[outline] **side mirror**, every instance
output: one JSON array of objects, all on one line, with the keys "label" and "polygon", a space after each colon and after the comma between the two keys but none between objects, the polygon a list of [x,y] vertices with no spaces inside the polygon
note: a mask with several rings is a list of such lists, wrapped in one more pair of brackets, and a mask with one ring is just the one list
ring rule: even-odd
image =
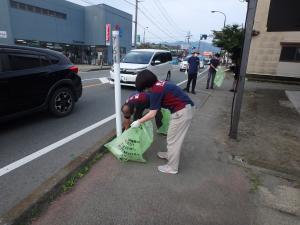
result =
[{"label": "side mirror", "polygon": [[157,60],[153,61],[152,60],[151,65],[154,66],[161,63],[161,61]]}]

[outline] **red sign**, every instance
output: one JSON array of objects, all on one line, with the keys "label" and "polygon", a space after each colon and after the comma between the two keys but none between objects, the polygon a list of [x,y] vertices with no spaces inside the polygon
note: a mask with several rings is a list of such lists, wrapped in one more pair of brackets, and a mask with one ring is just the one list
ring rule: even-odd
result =
[{"label": "red sign", "polygon": [[109,46],[110,45],[111,33],[111,25],[110,24],[106,24],[106,46]]}]

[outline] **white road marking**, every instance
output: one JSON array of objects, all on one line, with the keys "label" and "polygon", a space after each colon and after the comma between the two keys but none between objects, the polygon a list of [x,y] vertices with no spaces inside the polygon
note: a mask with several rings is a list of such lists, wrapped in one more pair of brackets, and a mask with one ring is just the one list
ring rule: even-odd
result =
[{"label": "white road marking", "polygon": [[92,78],[82,79],[83,83],[85,81],[97,80],[101,79],[98,77],[96,78]]},{"label": "white road marking", "polygon": [[95,129],[112,120],[115,118],[115,114],[114,114],[90,126],[83,129],[52,144],[29,155],[10,164],[0,169],[0,177],[24,165],[44,155],[61,146],[85,134]]},{"label": "white road marking", "polygon": [[102,77],[104,78],[99,78],[100,82],[102,82],[102,84],[104,84],[109,83],[109,79],[106,77]]},{"label": "white road marking", "polygon": [[[29,155],[10,164],[2,168],[0,168],[0,177],[24,165],[44,155],[69,142],[101,126],[114,119],[117,116],[114,114],[110,116],[77,132],[58,141],[35,152]],[[92,78],[88,79],[84,79],[83,81],[88,80],[99,80],[103,83],[109,82],[110,81],[106,78]],[[177,84],[179,86],[184,83],[188,81],[186,80]],[[205,70],[198,75],[200,75],[206,72],[208,70]],[[200,78],[200,80],[206,77],[204,76]]]},{"label": "white road marking", "polygon": [[[177,83],[177,86],[179,86],[187,82],[189,80],[185,80],[179,83]],[[208,69],[205,70],[198,74],[199,75],[201,75],[208,71]],[[201,80],[205,78],[205,76],[204,76],[199,79],[200,80]]]}]

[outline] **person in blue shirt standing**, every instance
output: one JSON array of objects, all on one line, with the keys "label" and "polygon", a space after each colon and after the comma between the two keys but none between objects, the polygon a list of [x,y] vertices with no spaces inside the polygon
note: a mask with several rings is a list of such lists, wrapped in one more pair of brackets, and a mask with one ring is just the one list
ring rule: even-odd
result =
[{"label": "person in blue shirt standing", "polygon": [[192,81],[192,88],[191,92],[194,94],[196,94],[195,89],[197,77],[199,66],[200,61],[198,57],[198,53],[197,52],[193,52],[193,54],[188,60],[188,79],[186,88],[184,90],[188,92],[189,92],[190,88],[190,84]]}]

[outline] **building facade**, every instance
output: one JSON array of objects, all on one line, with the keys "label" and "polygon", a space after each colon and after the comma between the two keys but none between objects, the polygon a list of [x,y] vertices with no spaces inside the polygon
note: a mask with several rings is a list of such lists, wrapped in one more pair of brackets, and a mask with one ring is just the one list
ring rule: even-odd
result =
[{"label": "building facade", "polygon": [[[101,63],[112,64],[112,45],[111,34],[112,30],[117,29],[120,31],[120,41],[121,53],[124,54],[130,50],[132,45],[132,15],[104,4],[88,6],[82,6],[63,0],[0,0],[0,43],[5,44],[13,44],[47,48],[62,52],[69,57],[72,62],[78,64],[99,64]],[[109,34],[110,39],[106,41],[106,27],[108,23],[110,27]]]},{"label": "building facade", "polygon": [[271,76],[285,78],[300,78],[300,1],[290,0],[258,0],[258,1],[254,25],[254,29],[249,58],[247,72],[247,74],[257,76],[261,75],[264,76]]}]

